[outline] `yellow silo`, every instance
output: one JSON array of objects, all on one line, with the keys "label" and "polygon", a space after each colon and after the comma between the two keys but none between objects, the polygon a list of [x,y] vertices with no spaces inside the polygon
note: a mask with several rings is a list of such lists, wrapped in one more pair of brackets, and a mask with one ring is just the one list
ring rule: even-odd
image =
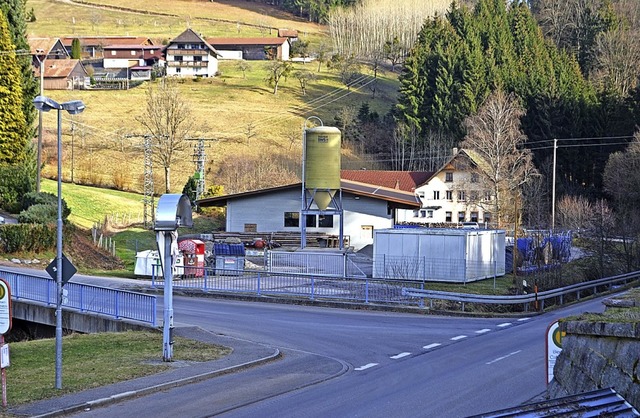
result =
[{"label": "yellow silo", "polygon": [[341,145],[341,133],[339,129],[334,127],[321,126],[317,127],[305,129],[305,150],[304,175],[305,189],[312,191],[314,201],[320,210],[325,210],[328,206],[336,191],[340,189]]}]

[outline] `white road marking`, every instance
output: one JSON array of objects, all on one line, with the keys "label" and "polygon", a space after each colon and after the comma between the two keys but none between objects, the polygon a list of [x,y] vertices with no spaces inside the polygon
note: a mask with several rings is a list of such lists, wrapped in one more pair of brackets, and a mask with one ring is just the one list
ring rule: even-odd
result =
[{"label": "white road marking", "polygon": [[526,321],[530,319],[529,317],[524,317],[526,318],[521,318],[517,320],[519,321]]},{"label": "white road marking", "polygon": [[424,346],[423,347],[423,348],[428,350],[439,346],[442,345],[439,343],[434,343]]},{"label": "white road marking", "polygon": [[505,359],[516,354],[517,354],[523,350],[519,350],[514,352],[513,352],[501,357],[499,357],[493,360],[486,363],[488,365],[492,364],[494,363]]},{"label": "white road marking", "polygon": [[451,338],[452,341],[455,341],[460,340],[468,337],[465,335],[461,335]]},{"label": "white road marking", "polygon": [[365,370],[373,367],[378,365],[378,363],[370,363],[365,365],[354,369],[354,370],[359,371]]},{"label": "white road marking", "polygon": [[482,334],[490,331],[491,330],[486,328],[484,329],[483,329],[475,331],[475,333],[480,334]]},{"label": "white road marking", "polygon": [[412,354],[408,352],[404,352],[390,357],[392,359],[398,359],[409,356]]},{"label": "white road marking", "polygon": [[511,323],[502,323],[496,326],[501,328],[506,327],[512,325]]}]

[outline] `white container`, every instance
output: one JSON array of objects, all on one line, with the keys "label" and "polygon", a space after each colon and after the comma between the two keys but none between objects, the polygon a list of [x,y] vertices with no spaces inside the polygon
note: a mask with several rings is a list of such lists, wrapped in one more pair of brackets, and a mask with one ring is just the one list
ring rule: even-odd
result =
[{"label": "white container", "polygon": [[407,280],[459,282],[464,283],[505,274],[505,230],[462,229],[408,228],[406,229],[387,229],[374,231],[373,278],[391,278]]}]

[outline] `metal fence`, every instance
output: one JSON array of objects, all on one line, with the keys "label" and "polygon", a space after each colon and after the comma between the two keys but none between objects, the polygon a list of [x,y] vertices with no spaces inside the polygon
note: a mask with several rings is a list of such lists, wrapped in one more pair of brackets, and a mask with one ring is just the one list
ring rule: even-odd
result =
[{"label": "metal fence", "polygon": [[400,279],[414,281],[434,281],[463,283],[505,275],[505,262],[498,263],[497,260],[489,261],[482,261],[452,258],[448,259],[435,259],[427,257],[397,256],[388,256],[384,255],[373,262],[373,277],[389,279]]},{"label": "metal fence", "polygon": [[[631,282],[640,279],[640,272],[631,273],[568,286],[535,294],[497,296],[493,295],[480,295],[428,290],[424,288],[428,283],[423,281],[373,278],[350,278],[302,273],[281,273],[262,271],[236,270],[224,270],[208,268],[194,268],[198,273],[174,279],[172,285],[174,289],[195,289],[205,291],[235,294],[249,294],[259,296],[276,296],[314,300],[320,299],[342,301],[353,303],[370,303],[425,307],[425,303],[431,308],[443,308],[433,304],[437,301],[448,301],[465,311],[465,304],[494,305],[510,305],[514,311],[529,311],[533,305],[537,311],[545,308],[545,300],[560,305],[579,298],[589,293],[594,294],[609,290],[615,285]],[[161,288],[165,285],[162,276],[152,276],[152,287]],[[442,309],[451,309],[450,305]]]},{"label": "metal fence", "polygon": [[[139,321],[157,327],[157,318],[156,314],[157,304],[156,296],[139,293],[83,284],[67,282],[62,290],[64,295],[62,305],[63,309],[73,309],[83,312],[97,313],[119,319],[125,319]],[[12,298],[17,301],[21,300],[41,303],[50,306],[57,306],[57,291],[56,281],[48,278],[8,271],[0,269],[0,278],[4,279],[9,283]]]},{"label": "metal fence", "polygon": [[310,252],[306,251],[302,252],[272,251],[268,251],[265,256],[265,261],[266,269],[270,272],[287,272],[328,276],[351,277],[366,277],[366,273],[353,261],[354,254],[348,253]]}]

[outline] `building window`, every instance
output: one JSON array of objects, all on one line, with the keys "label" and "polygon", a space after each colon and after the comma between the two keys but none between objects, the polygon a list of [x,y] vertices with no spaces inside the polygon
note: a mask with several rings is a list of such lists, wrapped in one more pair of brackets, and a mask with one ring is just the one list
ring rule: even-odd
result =
[{"label": "building window", "polygon": [[131,56],[135,56],[136,55],[136,51],[135,50],[131,50],[133,51],[130,51]]},{"label": "building window", "polygon": [[176,68],[176,73],[181,73],[181,68],[177,67],[179,68]]},{"label": "building window", "polygon": [[484,200],[486,201],[490,201],[491,199],[491,192],[489,191],[485,191],[484,196]]},{"label": "building window", "polygon": [[420,216],[421,218],[425,218],[426,216],[426,210],[420,210]]},{"label": "building window", "polygon": [[445,182],[453,182],[453,172],[446,172],[445,175]]},{"label": "building window", "polygon": [[479,177],[478,173],[471,173],[471,182],[474,183],[478,183],[479,179]]},{"label": "building window", "polygon": [[477,211],[475,212],[471,212],[470,214],[470,218],[471,222],[478,222],[478,213]]},{"label": "building window", "polygon": [[115,56],[116,55],[116,51],[114,50],[112,50],[111,53],[112,56]]},{"label": "building window", "polygon": [[459,213],[458,211],[458,222],[464,222],[465,220],[465,213],[464,211],[460,211]]},{"label": "building window", "polygon": [[452,222],[452,212],[445,212],[445,222]]},{"label": "building window", "polygon": [[306,215],[306,227],[313,228],[317,227],[316,226],[316,216],[314,215]]},{"label": "building window", "polygon": [[202,56],[194,56],[193,58],[194,62],[201,62],[202,60]]},{"label": "building window", "polygon": [[421,211],[417,210],[414,210],[413,213],[413,217],[415,218],[419,217],[419,212]]},{"label": "building window", "polygon": [[183,44],[177,44],[177,49],[185,49],[185,45]]},{"label": "building window", "polygon": [[484,215],[484,222],[488,224],[489,223],[491,222],[491,213],[489,212],[485,212]]},{"label": "building window", "polygon": [[318,227],[323,228],[333,228],[333,215],[319,215],[318,218]]},{"label": "building window", "polygon": [[423,191],[419,192],[418,193],[418,197],[422,199],[426,198],[425,197],[425,192]]},{"label": "building window", "polygon": [[299,220],[300,216],[299,212],[284,212],[284,227],[299,227]]},{"label": "building window", "polygon": [[470,197],[471,201],[475,201],[474,202],[478,200],[478,192],[476,191],[471,191],[470,193]]},{"label": "building window", "polygon": [[181,62],[183,61],[183,56],[176,55],[175,57],[174,55],[174,61]]},{"label": "building window", "polygon": [[440,192],[438,191],[434,191],[433,194],[433,199],[435,200],[439,200],[440,198]]},{"label": "building window", "polygon": [[466,199],[465,191],[458,191],[458,201],[465,201]]},{"label": "building window", "polygon": [[434,216],[434,211],[432,210],[427,210],[427,218],[431,218],[431,220]]},{"label": "building window", "polygon": [[446,193],[446,199],[450,201],[454,200],[453,199],[453,192],[451,190],[447,190]]}]

